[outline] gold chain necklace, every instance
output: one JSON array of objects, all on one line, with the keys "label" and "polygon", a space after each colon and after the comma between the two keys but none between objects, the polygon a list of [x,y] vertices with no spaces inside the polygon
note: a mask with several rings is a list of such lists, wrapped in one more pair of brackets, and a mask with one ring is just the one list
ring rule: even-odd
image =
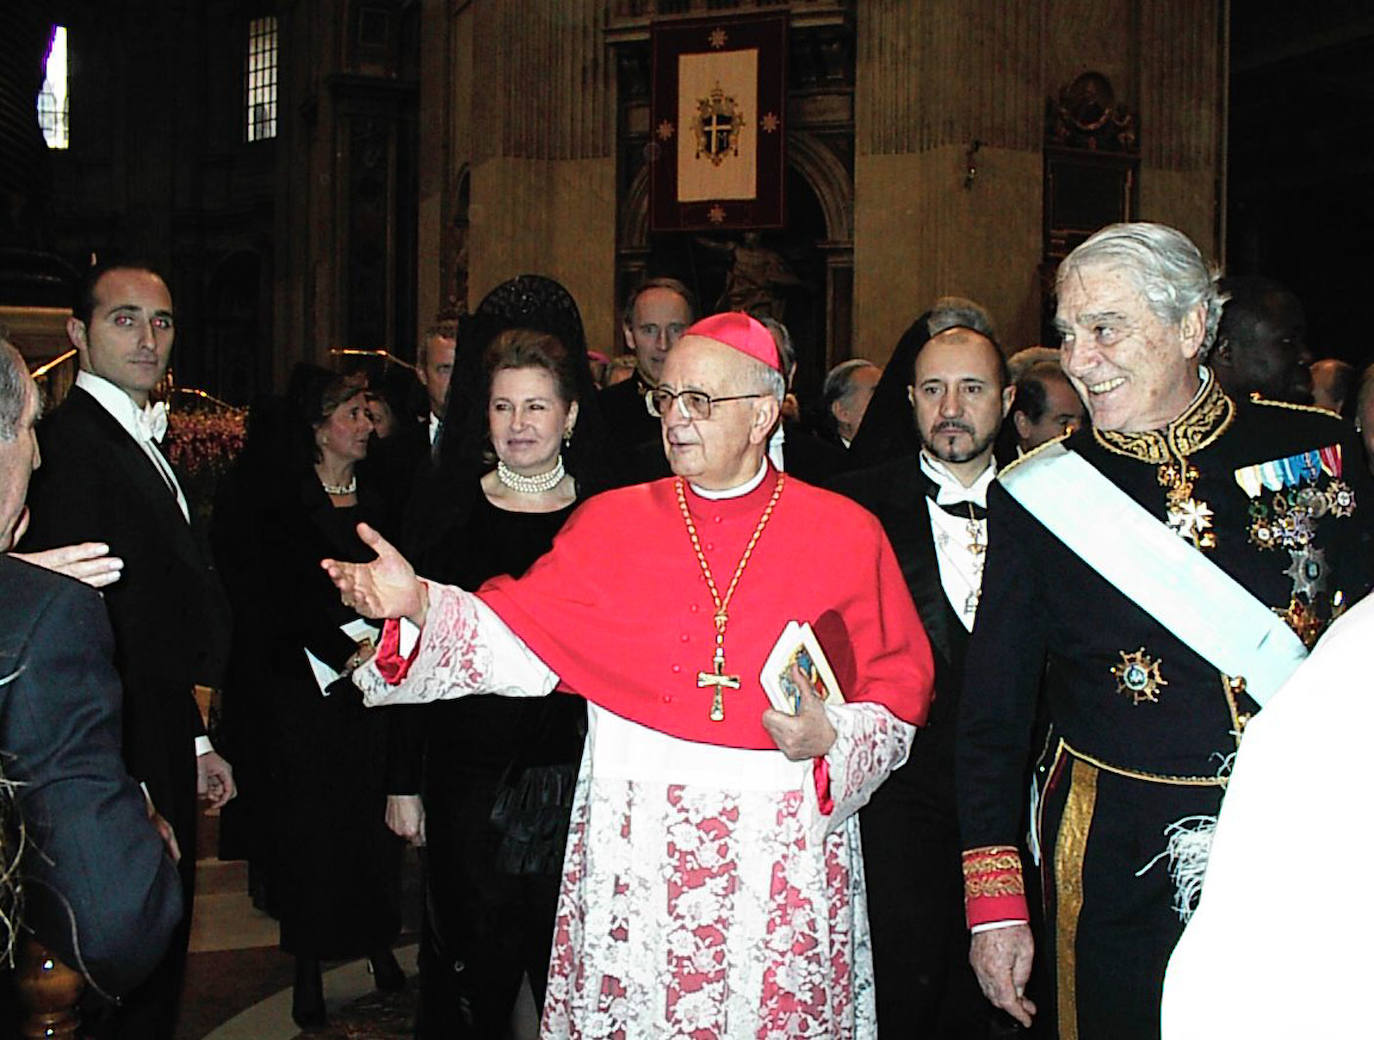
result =
[{"label": "gold chain necklace", "polygon": [[740,689],[740,676],[724,674],[724,637],[730,602],[753,551],[770,518],[783,490],[785,474],[779,473],[772,494],[738,563],[724,597],[720,595],[687,505],[684,479],[680,477],[675,481],[675,488],[681,512],[696,556],[714,603],[715,646],[712,671],[700,671],[697,675],[698,688],[715,687],[709,718],[714,722],[724,721],[723,689]]}]

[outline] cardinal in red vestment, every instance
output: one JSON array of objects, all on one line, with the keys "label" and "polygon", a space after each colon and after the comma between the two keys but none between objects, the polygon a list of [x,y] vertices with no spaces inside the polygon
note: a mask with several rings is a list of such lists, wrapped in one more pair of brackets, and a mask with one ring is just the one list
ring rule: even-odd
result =
[{"label": "cardinal in red vestment", "polygon": [[[558,688],[587,698],[589,730],[574,803],[541,1032],[544,1037],[843,1038],[875,1036],[872,965],[856,812],[891,771],[904,763],[930,702],[933,669],[930,648],[879,521],[851,502],[772,469],[765,453],[785,389],[772,336],[756,320],[730,312],[692,325],[666,359],[662,382],[650,394],[674,477],[595,496],[578,508],[547,554],[520,579],[497,578],[474,594],[424,582],[380,535],[362,530],[379,559],[365,566],[323,561],[348,605],[388,621],[377,655],[354,675],[369,704],[415,703],[479,693],[537,697]],[[801,669],[790,672],[801,697],[794,713],[772,707],[760,675],[787,621],[810,622],[844,700],[821,699]],[[633,532],[607,552],[607,531]]]}]

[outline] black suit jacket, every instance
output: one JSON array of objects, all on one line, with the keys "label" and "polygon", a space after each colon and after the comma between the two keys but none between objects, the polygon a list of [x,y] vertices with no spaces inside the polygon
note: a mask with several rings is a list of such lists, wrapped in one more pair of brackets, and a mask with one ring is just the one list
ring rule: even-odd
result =
[{"label": "black suit jacket", "polygon": [[80,583],[0,554],[0,715],[0,744],[5,778],[19,784],[15,792],[27,829],[28,848],[22,866],[25,895],[22,922],[71,967],[86,971],[106,993],[123,994],[143,979],[160,959],[183,912],[178,875],[147,815],[143,795],[126,772],[120,754],[120,684],[112,664],[113,638],[100,596]]},{"label": "black suit jacket", "polygon": [[909,762],[894,774],[888,783],[915,785],[923,791],[923,801],[954,817],[954,733],[969,635],[950,604],[942,586],[926,500],[933,483],[920,469],[916,457],[908,456],[838,477],[828,486],[862,504],[879,519],[891,543],[931,646],[935,665],[935,696],[927,724],[921,731]]},{"label": "black suit jacket", "polygon": [[647,443],[657,442],[660,437],[660,421],[648,413],[644,400],[646,388],[636,374],[628,379],[599,391],[597,400],[614,446],[627,454]]},{"label": "black suit jacket", "polygon": [[783,446],[784,470],[806,482],[820,486],[848,469],[848,457],[843,448],[833,445],[810,433],[796,423],[785,423]]},{"label": "black suit jacket", "polygon": [[138,444],[92,396],[76,386],[59,408],[38,427],[42,466],[35,475],[28,498],[32,524],[20,547],[27,551],[84,541],[104,541],[125,564],[120,580],[103,591],[115,637],[115,662],[124,686],[124,753],[130,774],[146,784],[159,809],[171,820],[188,855],[194,855],[195,777],[194,738],[204,731],[192,690],[194,684],[221,685],[229,639],[229,612],[222,588],[166,483]]}]

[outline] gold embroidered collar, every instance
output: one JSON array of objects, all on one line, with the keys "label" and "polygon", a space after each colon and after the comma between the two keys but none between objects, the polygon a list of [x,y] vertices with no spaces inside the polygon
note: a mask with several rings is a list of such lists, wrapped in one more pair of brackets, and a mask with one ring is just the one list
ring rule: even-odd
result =
[{"label": "gold embroidered collar", "polygon": [[1160,429],[1137,432],[1110,431],[1094,429],[1094,438],[1107,450],[1152,464],[1160,465],[1176,458],[1185,457],[1211,444],[1226,430],[1234,419],[1235,405],[1224,392],[1215,376],[1208,374],[1206,383],[1197,398],[1176,418]]}]

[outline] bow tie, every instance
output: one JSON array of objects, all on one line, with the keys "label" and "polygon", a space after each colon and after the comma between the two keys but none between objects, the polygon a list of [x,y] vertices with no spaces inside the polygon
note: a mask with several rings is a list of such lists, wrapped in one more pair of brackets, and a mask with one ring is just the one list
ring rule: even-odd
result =
[{"label": "bow tie", "polygon": [[938,498],[941,488],[933,482],[927,483],[926,496],[941,509],[951,515],[964,519],[984,520],[987,515],[986,507],[966,498],[941,503]]},{"label": "bow tie", "polygon": [[166,434],[168,423],[167,406],[165,402],[156,402],[148,405],[143,409],[136,413],[136,423],[142,440],[147,441],[151,440],[160,443]]}]

